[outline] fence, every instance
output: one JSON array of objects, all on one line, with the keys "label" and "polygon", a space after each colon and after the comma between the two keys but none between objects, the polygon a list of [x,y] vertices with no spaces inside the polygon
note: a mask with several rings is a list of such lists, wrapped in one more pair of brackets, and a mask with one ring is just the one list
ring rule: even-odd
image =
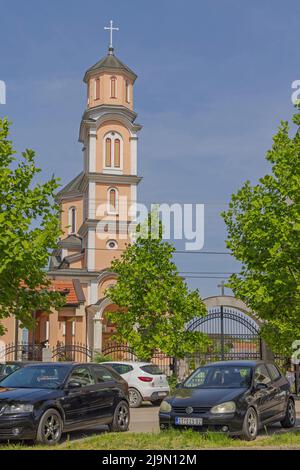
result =
[{"label": "fence", "polygon": [[52,360],[57,361],[88,362],[93,359],[93,350],[85,345],[81,343],[77,343],[69,345],[59,345],[52,350]]},{"label": "fence", "polygon": [[[18,343],[11,343],[6,345],[2,354],[5,361],[43,361],[43,351],[46,347],[42,344]],[[51,352],[51,357],[53,361],[64,361],[85,362],[89,362],[93,357],[93,350],[82,343],[77,343],[69,345],[60,344],[53,348]]]}]

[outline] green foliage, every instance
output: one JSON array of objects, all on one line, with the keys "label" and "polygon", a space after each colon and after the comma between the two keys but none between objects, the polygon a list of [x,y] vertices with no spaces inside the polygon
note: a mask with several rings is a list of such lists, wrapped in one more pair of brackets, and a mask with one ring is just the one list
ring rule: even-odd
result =
[{"label": "green foliage", "polygon": [[[248,180],[232,198],[229,209],[223,216],[228,230],[227,246],[233,254],[242,264],[241,275],[233,275],[228,283],[237,297],[241,299],[266,322],[261,334],[275,351],[289,353],[293,341],[300,338],[300,148],[300,132],[290,136],[290,128],[287,122],[282,122],[274,138],[272,148],[265,156],[272,166],[272,173],[261,178],[258,185],[252,186]],[[292,119],[296,125],[300,126],[300,114],[298,110]]]},{"label": "green foliage", "polygon": [[[40,171],[35,165],[35,153],[31,150],[27,150],[22,154],[22,158],[15,158],[12,143],[8,138],[9,132],[9,124],[7,119],[0,119],[0,320],[11,315],[15,315],[22,325],[29,328],[33,325],[32,312],[39,310],[49,311],[53,307],[59,307],[62,303],[61,294],[47,290],[49,284],[45,270],[51,251],[56,247],[56,243],[60,234],[59,219],[59,208],[53,200],[54,193],[58,186],[57,180],[53,178],[44,184],[33,184],[33,180]],[[4,332],[0,324],[0,336]]]},{"label": "green foliage", "polygon": [[93,357],[93,362],[98,363],[109,362],[113,361],[113,358],[109,356],[104,356],[103,354],[99,353],[95,353]]},{"label": "green foliage", "polygon": [[162,241],[162,227],[153,214],[148,220],[148,226],[145,231],[145,224],[140,227],[136,242],[128,247],[119,259],[112,262],[112,270],[118,274],[118,280],[117,285],[108,289],[107,294],[113,302],[119,306],[122,311],[109,313],[111,319],[117,326],[116,340],[127,342],[140,360],[150,360],[156,349],[168,355],[180,358],[187,354],[205,347],[208,338],[199,332],[185,332],[185,324],[196,316],[202,316],[206,314],[206,308],[199,296],[198,291],[190,291],[180,276],[172,258],[174,247],[168,243]]},{"label": "green foliage", "polygon": [[172,375],[167,377],[168,382],[170,389],[170,395],[171,395],[176,391],[176,387],[178,382],[178,379],[176,375],[174,374]]}]

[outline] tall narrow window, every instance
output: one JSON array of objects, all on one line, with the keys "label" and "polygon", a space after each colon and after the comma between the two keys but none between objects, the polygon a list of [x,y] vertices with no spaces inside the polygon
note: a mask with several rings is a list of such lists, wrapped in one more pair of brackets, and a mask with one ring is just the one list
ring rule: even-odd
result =
[{"label": "tall narrow window", "polygon": [[104,136],[103,143],[103,164],[104,172],[108,173],[109,172],[114,172],[119,174],[122,173],[123,165],[123,140],[121,135],[114,131],[112,131]]},{"label": "tall narrow window", "polygon": [[98,79],[95,79],[94,86],[95,87],[94,90],[94,98],[95,100],[99,100],[100,98],[100,78],[96,78]]},{"label": "tall narrow window", "polygon": [[110,138],[107,138],[106,141],[106,149],[105,162],[105,166],[107,167],[111,167],[112,165],[112,142]]},{"label": "tall narrow window", "polygon": [[72,234],[76,233],[76,209],[75,207],[71,207],[69,210],[69,218],[68,222],[69,226],[69,233]]},{"label": "tall narrow window", "polygon": [[117,97],[116,94],[117,93],[116,88],[117,85],[116,81],[117,81],[116,77],[111,77],[111,98],[115,98]]},{"label": "tall narrow window", "polygon": [[114,165],[116,168],[120,168],[120,139],[115,139],[114,143],[115,147],[114,148]]},{"label": "tall narrow window", "polygon": [[117,198],[117,190],[113,188],[110,188],[108,192],[108,203],[109,205],[108,212],[113,213],[115,213],[117,210],[118,201]]},{"label": "tall narrow window", "polygon": [[127,103],[130,103],[130,86],[128,81],[126,79],[125,85],[125,89],[126,99]]}]

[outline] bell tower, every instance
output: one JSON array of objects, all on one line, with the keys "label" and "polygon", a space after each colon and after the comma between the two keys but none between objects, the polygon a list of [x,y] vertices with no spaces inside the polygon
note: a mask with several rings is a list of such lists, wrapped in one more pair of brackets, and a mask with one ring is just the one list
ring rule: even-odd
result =
[{"label": "bell tower", "polygon": [[118,30],[111,21],[110,26],[105,28],[110,32],[110,41],[107,55],[86,71],[84,81],[87,87],[87,105],[81,121],[79,141],[83,144],[84,168],[81,184],[81,188],[83,196],[83,212],[82,223],[77,234],[82,237],[85,255],[84,268],[91,272],[98,272],[110,267],[112,259],[120,255],[129,241],[128,228],[135,216],[134,206],[137,200],[137,186],[141,179],[138,175],[137,164],[138,156],[137,152],[138,132],[142,127],[135,122],[137,116],[134,110],[134,86],[137,76],[129,67],[116,57],[113,45],[113,32]]}]

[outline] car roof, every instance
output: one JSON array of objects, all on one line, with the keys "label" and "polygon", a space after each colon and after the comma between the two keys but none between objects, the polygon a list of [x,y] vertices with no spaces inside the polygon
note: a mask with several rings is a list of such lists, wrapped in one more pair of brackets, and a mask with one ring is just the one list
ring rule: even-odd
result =
[{"label": "car roof", "polygon": [[108,362],[103,362],[99,364],[123,364],[130,365],[135,366],[133,365],[140,366],[147,365],[151,365],[154,363],[148,362],[130,361],[106,361]]},{"label": "car roof", "polygon": [[210,366],[224,366],[228,365],[237,366],[250,366],[254,367],[257,365],[261,364],[265,364],[265,361],[259,360],[229,360],[225,361],[222,361],[205,364],[204,368],[205,367]]},{"label": "car roof", "polygon": [[23,363],[24,367],[29,366],[39,367],[40,366],[55,366],[60,367],[67,366],[86,365],[90,365],[87,363],[80,363],[68,361],[64,361],[62,362],[26,362],[28,363],[24,364]]},{"label": "car roof", "polygon": [[43,362],[39,361],[25,361],[19,360],[21,361],[16,360],[14,361],[6,361],[2,363],[0,363],[1,366],[1,364],[8,365],[21,365],[19,366],[30,364],[40,364]]}]

